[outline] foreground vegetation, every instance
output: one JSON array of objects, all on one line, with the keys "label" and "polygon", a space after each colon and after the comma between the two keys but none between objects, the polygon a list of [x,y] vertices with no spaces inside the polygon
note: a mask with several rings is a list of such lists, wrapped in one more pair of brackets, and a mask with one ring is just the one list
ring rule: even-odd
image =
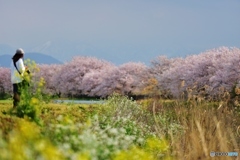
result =
[{"label": "foreground vegetation", "polygon": [[[224,102],[204,102],[173,100],[169,101],[158,99],[150,99],[138,101],[134,101],[126,97],[117,95],[113,95],[102,104],[85,105],[81,104],[64,104],[42,103],[39,109],[39,119],[38,123],[25,114],[21,119],[17,116],[8,114],[1,113],[11,108],[11,101],[0,102],[0,159],[10,160],[15,159],[64,159],[114,159],[118,160],[135,159],[210,159],[210,151],[217,151],[221,152],[234,151],[240,153],[239,147],[240,141],[240,113],[238,108],[234,108]],[[228,157],[217,157],[220,159],[233,159]]]}]

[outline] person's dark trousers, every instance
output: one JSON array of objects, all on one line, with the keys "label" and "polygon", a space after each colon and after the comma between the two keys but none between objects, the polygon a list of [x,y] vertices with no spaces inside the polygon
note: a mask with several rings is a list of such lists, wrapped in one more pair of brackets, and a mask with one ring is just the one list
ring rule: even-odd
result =
[{"label": "person's dark trousers", "polygon": [[13,85],[13,108],[15,108],[19,105],[20,101],[21,90],[22,88],[22,83],[16,83],[14,84]]}]

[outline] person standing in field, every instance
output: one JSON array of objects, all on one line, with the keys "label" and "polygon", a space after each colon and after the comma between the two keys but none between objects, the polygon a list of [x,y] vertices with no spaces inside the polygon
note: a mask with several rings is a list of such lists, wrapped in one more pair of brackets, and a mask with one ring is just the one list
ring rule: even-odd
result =
[{"label": "person standing in field", "polygon": [[15,109],[18,105],[20,101],[20,99],[21,91],[24,86],[23,81],[24,73],[26,70],[25,66],[23,61],[24,53],[23,49],[19,48],[20,49],[17,49],[15,54],[12,58],[11,69],[11,82],[13,86],[13,108]]}]

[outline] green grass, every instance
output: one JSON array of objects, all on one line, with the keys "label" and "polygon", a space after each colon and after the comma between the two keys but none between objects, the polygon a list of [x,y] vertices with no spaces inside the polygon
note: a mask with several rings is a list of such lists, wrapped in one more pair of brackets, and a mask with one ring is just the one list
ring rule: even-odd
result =
[{"label": "green grass", "polygon": [[2,115],[2,112],[5,111],[9,110],[12,106],[12,102],[13,104],[12,100],[0,100],[0,115]]},{"label": "green grass", "polygon": [[8,99],[9,100],[0,100],[0,104],[7,104],[12,103],[12,100]]}]

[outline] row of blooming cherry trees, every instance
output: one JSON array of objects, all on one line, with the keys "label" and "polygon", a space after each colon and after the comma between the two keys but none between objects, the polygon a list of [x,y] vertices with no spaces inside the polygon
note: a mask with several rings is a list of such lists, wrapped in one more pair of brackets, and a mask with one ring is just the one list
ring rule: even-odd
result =
[{"label": "row of blooming cherry trees", "polygon": [[148,79],[148,75],[147,66],[141,63],[136,63],[130,62],[122,65],[118,67],[106,61],[102,60],[92,57],[75,57],[72,61],[63,65],[40,65],[40,76],[45,77],[47,92],[51,94],[59,94],[65,96],[82,96],[82,95],[94,97],[104,97],[116,92],[123,94],[138,94],[140,88],[142,88],[144,84],[143,82]]},{"label": "row of blooming cherry trees", "polygon": [[[179,97],[184,93],[188,93],[193,90],[198,91],[202,89],[210,95],[218,95],[222,91],[220,88],[230,92],[240,79],[240,49],[234,48],[221,47],[221,48],[211,50],[195,55],[191,55],[184,58],[168,58],[164,56],[160,56],[155,59],[149,67],[142,63],[129,62],[119,66],[117,66],[106,61],[91,57],[74,57],[70,62],[60,65],[39,65],[40,72],[32,74],[37,77],[43,77],[46,82],[44,92],[54,95],[79,97],[80,96],[105,97],[115,92],[126,95],[139,95],[147,92],[143,91],[151,85],[155,85],[162,94],[175,97]],[[11,94],[12,88],[10,81],[10,70],[7,68],[0,68],[0,92]],[[154,81],[149,81],[154,78],[157,82],[157,84],[149,84]]]},{"label": "row of blooming cherry trees", "polygon": [[153,61],[151,70],[157,79],[159,83],[160,88],[167,93],[171,94],[175,97],[179,96],[184,92],[189,92],[194,90],[200,92],[200,90],[204,90],[204,92],[212,96],[218,95],[225,91],[230,92],[236,84],[237,86],[240,79],[240,48],[233,48],[221,47],[216,49],[215,49],[204,52],[197,55],[191,55],[184,58],[179,58],[169,59],[163,56],[159,56],[157,60]]}]

